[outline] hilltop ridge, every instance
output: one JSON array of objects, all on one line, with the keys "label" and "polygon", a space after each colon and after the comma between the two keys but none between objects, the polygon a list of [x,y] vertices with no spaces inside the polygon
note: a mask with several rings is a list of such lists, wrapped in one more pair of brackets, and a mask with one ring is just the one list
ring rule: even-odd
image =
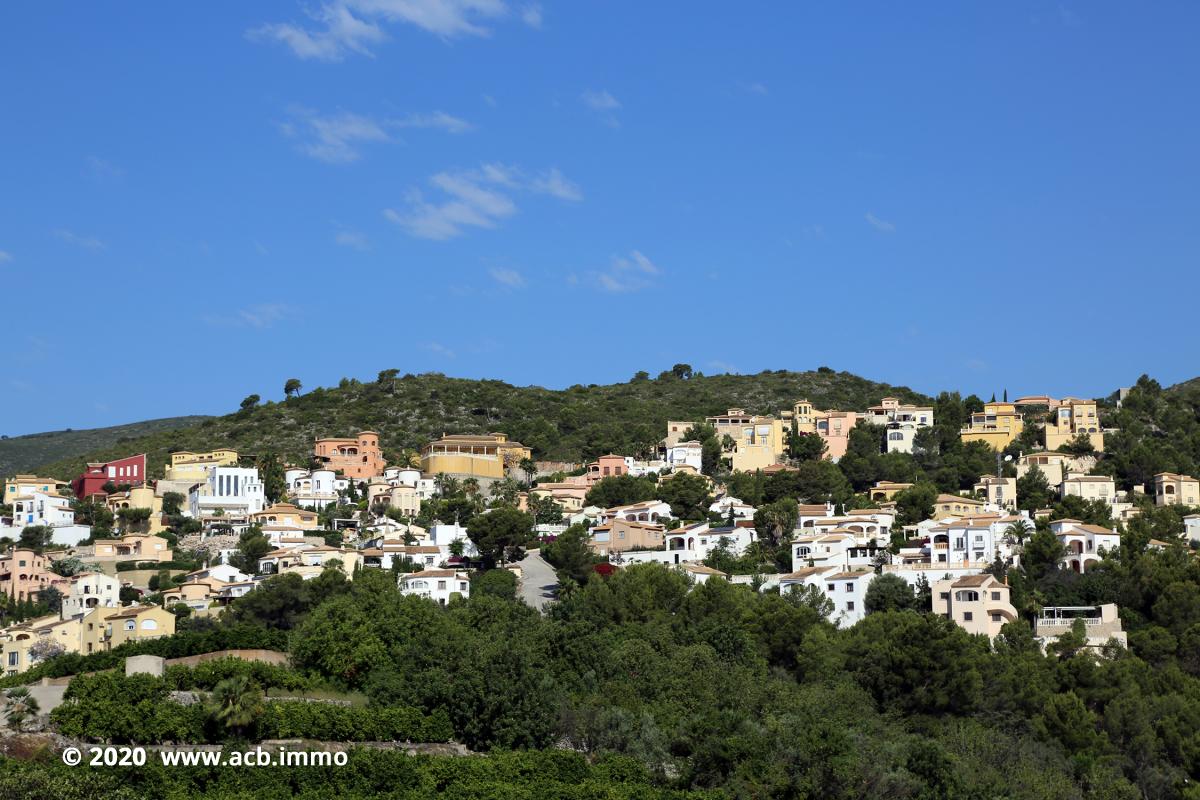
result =
[{"label": "hilltop ridge", "polygon": [[637,452],[662,439],[667,419],[693,420],[739,406],[753,413],[776,414],[804,396],[822,408],[862,410],[889,395],[907,402],[930,402],[930,398],[903,386],[895,386],[823,367],[807,372],[767,371],[752,375],[678,376],[667,371],[655,379],[641,373],[629,382],[606,385],[577,385],[556,391],[536,386],[517,387],[498,380],[452,378],[439,373],[391,376],[386,370],[374,381],[343,379],[337,387],[321,388],[288,399],[170,429],[164,429],[55,455],[29,467],[57,477],[77,474],[88,460],[103,460],[131,453],[147,452],[151,476],[159,474],[171,450],[206,450],[225,445],[246,453],[274,452],[296,462],[305,462],[316,437],[348,435],[367,429],[379,431],[386,454],[416,448],[444,433],[501,431],[531,447],[537,459],[577,461],[607,452]]}]

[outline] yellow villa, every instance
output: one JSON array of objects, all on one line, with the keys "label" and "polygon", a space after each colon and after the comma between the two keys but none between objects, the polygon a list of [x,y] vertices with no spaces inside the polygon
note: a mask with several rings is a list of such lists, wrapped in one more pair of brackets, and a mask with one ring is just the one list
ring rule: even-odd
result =
[{"label": "yellow villa", "polygon": [[1154,485],[1155,501],[1158,506],[1175,505],[1195,506],[1200,505],[1200,481],[1191,476],[1171,473],[1159,473],[1154,476]]},{"label": "yellow villa", "polygon": [[0,631],[0,660],[3,664],[4,674],[11,675],[23,672],[36,665],[37,660],[30,651],[39,643],[58,646],[66,653],[90,654],[112,649],[126,642],[168,636],[175,633],[176,616],[157,605],[137,605],[125,607],[98,607],[87,613],[63,619],[57,614],[26,621]]},{"label": "yellow villa", "polygon": [[148,534],[128,534],[120,539],[102,539],[94,541],[92,557],[84,559],[89,561],[126,560],[153,561],[164,562],[174,560],[174,552],[166,538]]},{"label": "yellow villa", "polygon": [[165,471],[165,481],[185,481],[204,482],[207,477],[207,468],[215,466],[237,467],[239,456],[237,450],[227,449],[221,449],[208,452],[197,453],[188,451],[183,451],[171,453],[171,460]]},{"label": "yellow villa", "polygon": [[869,491],[869,495],[872,501],[879,502],[886,502],[894,500],[897,494],[912,487],[913,483],[902,483],[886,481],[877,481]]},{"label": "yellow villa", "polygon": [[971,415],[970,422],[960,430],[960,437],[963,442],[982,441],[997,450],[1002,450],[1010,444],[1020,435],[1024,427],[1022,415],[1013,403],[1001,402],[984,403],[984,410]]},{"label": "yellow villa", "polygon": [[950,494],[940,494],[935,501],[933,519],[940,521],[947,518],[957,518],[978,513],[983,511],[984,501],[975,498],[971,498]]},{"label": "yellow villa", "polygon": [[770,466],[778,462],[785,449],[783,427],[780,420],[772,416],[750,415],[742,408],[731,408],[724,414],[707,417],[706,422],[714,426],[718,440],[724,442],[724,437],[729,436],[735,444],[724,452],[731,458],[732,471],[752,471]]},{"label": "yellow villa", "polygon": [[1100,426],[1096,402],[1092,400],[1083,400],[1075,398],[1064,398],[1053,411],[1045,427],[1046,449],[1056,450],[1063,445],[1067,444],[1080,435],[1086,436],[1096,451],[1101,452],[1104,448],[1104,436]]},{"label": "yellow villa", "polygon": [[269,528],[283,530],[313,530],[321,527],[317,512],[300,509],[293,504],[283,503],[277,503],[267,508],[250,514],[250,524],[257,524],[265,530]]},{"label": "yellow villa", "polygon": [[86,654],[113,649],[129,641],[151,639],[175,634],[176,616],[158,605],[136,605],[122,608],[98,608],[81,618],[81,653]]},{"label": "yellow villa", "polygon": [[133,487],[123,492],[117,492],[107,496],[105,502],[108,508],[114,515],[119,515],[120,510],[143,508],[151,511],[144,533],[155,534],[162,532],[166,527],[162,521],[162,497],[157,495],[155,489],[145,485]]},{"label": "yellow villa", "polygon": [[0,657],[5,675],[15,675],[36,665],[37,658],[29,651],[39,643],[60,646],[65,653],[77,653],[81,651],[80,637],[81,623],[78,617],[63,620],[58,613],[33,619],[11,626],[0,633]]},{"label": "yellow villa", "polygon": [[18,474],[4,481],[4,493],[0,503],[11,504],[12,500],[20,496],[25,496],[37,493],[50,495],[59,494],[70,485],[69,482],[51,478],[46,478],[25,474]]},{"label": "yellow villa", "polygon": [[426,444],[421,453],[421,471],[427,475],[445,474],[456,477],[471,477],[497,480],[504,478],[508,468],[515,467],[523,460],[531,457],[531,450],[518,442],[509,441],[507,435],[502,433],[445,435],[440,439]]},{"label": "yellow villa", "polygon": [[981,476],[980,480],[974,485],[973,490],[978,496],[982,496],[989,503],[1011,510],[1016,510],[1017,504],[1017,495],[1016,488],[1018,480],[1014,477],[1006,477],[1000,478],[990,474]]}]

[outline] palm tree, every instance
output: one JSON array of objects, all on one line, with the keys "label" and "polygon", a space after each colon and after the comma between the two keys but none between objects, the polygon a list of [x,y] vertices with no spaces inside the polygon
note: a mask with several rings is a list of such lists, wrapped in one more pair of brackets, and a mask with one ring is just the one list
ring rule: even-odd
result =
[{"label": "palm tree", "polygon": [[1024,520],[1018,520],[1009,524],[1006,528],[1003,535],[1006,541],[1010,544],[1023,544],[1024,540],[1033,532],[1033,526]]},{"label": "palm tree", "polygon": [[526,483],[531,486],[537,473],[537,468],[536,463],[530,458],[521,459],[519,466],[526,477]]},{"label": "palm tree", "polygon": [[262,711],[261,693],[246,675],[239,675],[219,682],[214,688],[209,699],[209,710],[212,718],[238,736],[248,727],[254,723]]},{"label": "palm tree", "polygon": [[36,717],[40,712],[38,701],[31,695],[27,687],[21,686],[9,689],[4,693],[5,703],[5,718],[14,731],[20,732],[26,720]]}]

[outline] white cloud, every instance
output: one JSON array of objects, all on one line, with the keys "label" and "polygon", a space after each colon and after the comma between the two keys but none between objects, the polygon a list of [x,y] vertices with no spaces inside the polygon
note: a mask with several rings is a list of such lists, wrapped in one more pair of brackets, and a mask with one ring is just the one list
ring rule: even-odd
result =
[{"label": "white cloud", "polygon": [[298,140],[297,148],[301,153],[328,163],[350,163],[361,158],[361,145],[371,143],[384,143],[393,141],[390,130],[404,128],[437,129],[456,134],[471,129],[470,123],[441,111],[411,114],[398,118],[377,119],[371,116],[342,111],[328,115],[322,115],[310,109],[293,108],[291,112],[295,121],[282,124],[281,129],[285,135]]},{"label": "white cloud", "polygon": [[529,185],[533,191],[570,201],[582,201],[582,192],[577,184],[570,181],[556,168],[551,168],[534,177]]},{"label": "white cloud", "polygon": [[606,90],[587,90],[581,94],[581,99],[591,110],[601,112],[610,112],[621,108],[620,102],[610,93]]},{"label": "white cloud", "polygon": [[746,91],[752,94],[763,95],[767,95],[769,92],[767,87],[762,82],[752,82],[745,85]]},{"label": "white cloud", "polygon": [[463,234],[470,228],[494,228],[501,221],[516,214],[518,209],[512,195],[521,192],[552,196],[564,200],[577,201],[582,199],[582,192],[555,168],[529,176],[515,166],[493,163],[482,165],[477,169],[436,173],[428,181],[441,197],[431,201],[418,189],[408,191],[405,209],[385,209],[384,216],[414,237],[435,240],[446,240]]},{"label": "white cloud", "polygon": [[897,230],[894,223],[879,218],[869,211],[865,216],[865,220],[874,228],[879,231],[885,233],[893,233]]},{"label": "white cloud", "polygon": [[211,325],[221,327],[246,327],[258,329],[264,329],[272,327],[277,323],[291,316],[293,309],[285,304],[275,303],[255,305],[235,310],[227,314],[221,315],[210,315],[203,318],[205,322]]},{"label": "white cloud", "polygon": [[633,250],[626,256],[612,256],[608,270],[595,273],[594,277],[602,290],[614,293],[624,293],[636,291],[649,287],[652,283],[652,278],[661,274],[661,269],[639,250]]},{"label": "white cloud", "polygon": [[501,268],[491,268],[489,273],[494,280],[503,285],[512,288],[517,288],[522,287],[525,283],[524,277],[517,270]]},{"label": "white cloud", "polygon": [[343,1],[322,5],[318,10],[306,12],[321,27],[312,31],[291,23],[267,24],[247,32],[249,38],[256,41],[267,40],[286,44],[298,58],[331,61],[340,60],[348,51],[370,56],[369,46],[385,41],[387,36],[378,25],[355,16]]},{"label": "white cloud", "polygon": [[86,160],[87,171],[90,176],[98,180],[113,179],[118,179],[124,176],[124,170],[111,162],[95,156],[89,156]]},{"label": "white cloud", "polygon": [[65,242],[84,249],[95,251],[103,250],[106,246],[102,241],[94,237],[80,235],[66,229],[58,229],[53,232],[56,237]]},{"label": "white cloud", "polygon": [[312,27],[289,23],[269,23],[247,32],[247,37],[257,41],[274,41],[287,45],[298,58],[331,61],[340,60],[349,53],[371,56],[371,47],[386,41],[388,37],[381,24],[410,24],[446,39],[462,36],[486,36],[491,33],[484,23],[503,17],[508,11],[505,0],[327,0],[317,10],[307,12],[313,23]]},{"label": "white cloud", "polygon": [[13,256],[7,251],[0,250],[0,263],[5,263],[13,261]]},{"label": "white cloud", "polygon": [[394,120],[389,120],[387,124],[402,128],[430,128],[439,129],[449,133],[457,134],[469,131],[472,127],[469,122],[441,111],[436,111],[429,113],[420,113],[410,114],[405,117]]},{"label": "white cloud", "polygon": [[370,247],[367,237],[362,232],[348,230],[338,231],[335,237],[335,242],[339,245],[361,251],[368,251]]},{"label": "white cloud", "polygon": [[390,141],[390,136],[378,122],[366,116],[345,112],[323,117],[310,112],[301,112],[303,131],[291,125],[284,126],[284,133],[302,139],[297,146],[299,151],[313,158],[330,163],[347,163],[357,160],[361,155],[358,145],[364,143]]},{"label": "white cloud", "polygon": [[426,349],[435,354],[447,358],[452,359],[456,357],[456,353],[451,349],[438,342],[433,342],[425,343],[425,349]]},{"label": "white cloud", "polygon": [[527,6],[522,10],[521,15],[522,21],[530,27],[537,29],[541,28],[543,21],[543,16],[541,6],[537,4],[532,4]]},{"label": "white cloud", "polygon": [[580,95],[581,101],[607,125],[614,128],[621,127],[615,112],[621,108],[621,104],[608,90],[587,90]]}]

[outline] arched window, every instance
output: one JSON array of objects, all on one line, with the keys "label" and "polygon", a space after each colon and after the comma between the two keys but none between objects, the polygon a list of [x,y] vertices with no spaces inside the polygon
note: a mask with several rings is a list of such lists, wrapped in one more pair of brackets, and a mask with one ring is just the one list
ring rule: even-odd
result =
[{"label": "arched window", "polygon": [[979,595],[977,591],[971,590],[961,590],[955,593],[955,600],[962,602],[977,602],[979,599]]},{"label": "arched window", "polygon": [[147,619],[142,621],[141,626],[142,630],[158,630],[158,624],[156,620],[152,619]]}]

